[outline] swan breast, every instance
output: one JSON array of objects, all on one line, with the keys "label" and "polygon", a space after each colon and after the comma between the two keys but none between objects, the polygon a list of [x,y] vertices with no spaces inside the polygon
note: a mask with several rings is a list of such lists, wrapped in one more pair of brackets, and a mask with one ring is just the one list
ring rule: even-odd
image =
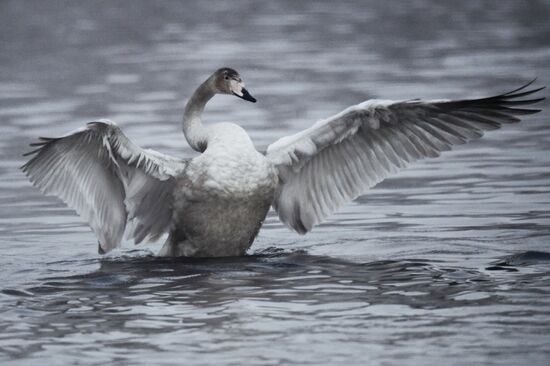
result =
[{"label": "swan breast", "polygon": [[259,195],[267,198],[272,196],[278,180],[275,168],[264,156],[256,150],[247,133],[240,127],[231,123],[222,123],[211,126],[208,142],[208,146],[204,153],[191,161],[186,172],[189,179],[188,184],[195,195],[202,195],[228,197],[247,197]]}]

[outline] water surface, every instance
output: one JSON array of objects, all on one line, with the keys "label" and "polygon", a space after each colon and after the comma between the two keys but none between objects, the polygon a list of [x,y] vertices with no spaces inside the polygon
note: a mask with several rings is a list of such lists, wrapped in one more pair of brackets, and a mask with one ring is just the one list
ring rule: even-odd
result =
[{"label": "water surface", "polygon": [[547,111],[433,160],[421,162],[396,175],[346,206],[304,238],[288,230],[271,213],[248,257],[207,260],[163,260],[152,257],[161,244],[135,247],[127,242],[123,250],[101,258],[96,253],[96,240],[86,225],[57,199],[40,195],[18,170],[27,144],[38,136],[56,136],[99,118],[113,118],[137,144],[177,156],[194,156],[178,130],[182,109],[193,89],[216,68],[227,65],[238,69],[258,103],[252,104],[230,97],[217,96],[208,106],[205,121],[239,121],[261,150],[277,138],[302,130],[318,120],[371,97],[395,99],[478,96],[506,91],[538,75],[537,86],[550,83],[550,4],[546,1],[481,3],[473,0],[450,5],[422,0],[413,2],[352,1],[340,2],[247,1],[183,3],[174,1],[90,2],[3,1],[0,5],[0,242],[0,359],[3,364],[134,364],[261,365],[376,364],[516,364],[547,365],[550,361],[550,131]]}]

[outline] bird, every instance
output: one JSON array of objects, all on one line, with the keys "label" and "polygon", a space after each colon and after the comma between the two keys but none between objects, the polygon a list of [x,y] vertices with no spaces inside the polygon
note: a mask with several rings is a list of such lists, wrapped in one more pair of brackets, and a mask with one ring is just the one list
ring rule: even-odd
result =
[{"label": "bird", "polygon": [[264,152],[258,151],[244,129],[235,123],[226,122],[204,125],[201,115],[208,101],[218,94],[232,95],[253,103],[257,101],[248,91],[239,73],[232,68],[224,67],[214,72],[194,92],[185,107],[181,127],[188,144],[201,155],[191,158],[174,157],[137,146],[111,120],[98,120],[58,138],[40,137],[26,155],[31,157],[21,168],[31,182],[45,194],[57,196],[87,221],[98,239],[98,253],[104,254],[120,246],[124,233],[137,244],[158,239],[167,233],[167,238],[158,255],[165,257],[220,257],[245,255],[256,237],[271,206],[286,226],[300,234],[305,234],[347,202],[361,195],[391,174],[420,159],[437,157],[443,152],[481,137],[485,131],[499,129],[502,125],[520,122],[520,116],[534,114],[541,110],[525,107],[546,99],[532,96],[545,87],[529,88],[534,80],[514,90],[486,98],[451,100],[446,99],[430,100],[414,99],[397,101],[372,99],[349,107],[331,117],[317,121],[311,127],[292,135],[283,137],[269,145]]}]

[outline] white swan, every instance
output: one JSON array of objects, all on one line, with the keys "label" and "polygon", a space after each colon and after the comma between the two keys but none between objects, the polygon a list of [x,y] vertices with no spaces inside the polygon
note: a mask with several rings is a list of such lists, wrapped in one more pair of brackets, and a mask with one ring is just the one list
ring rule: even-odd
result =
[{"label": "white swan", "polygon": [[160,254],[164,256],[242,256],[253,242],[270,207],[274,208],[283,222],[300,234],[306,233],[346,202],[353,199],[384,179],[387,175],[421,158],[438,156],[440,152],[482,136],[483,131],[500,128],[501,124],[519,122],[518,115],[536,113],[540,110],[519,108],[545,99],[519,99],[542,89],[525,90],[532,82],[516,90],[490,98],[463,100],[402,101],[372,100],[353,106],[295,135],[284,137],[269,146],[265,154],[258,152],[246,132],[234,123],[223,123],[206,126],[202,124],[201,115],[206,104],[215,94],[232,94],[252,102],[256,101],[247,91],[238,73],[231,68],[221,68],[200,85],[186,105],[182,126],[186,138],[191,147],[203,153],[194,159],[180,159],[140,148],[131,142],[112,121],[99,121],[59,138],[41,138],[30,155],[35,155],[21,168],[42,192],[60,197],[89,223],[99,240],[99,253],[105,253],[118,246],[126,229],[137,244],[145,239],[154,240],[166,232],[170,234]]}]

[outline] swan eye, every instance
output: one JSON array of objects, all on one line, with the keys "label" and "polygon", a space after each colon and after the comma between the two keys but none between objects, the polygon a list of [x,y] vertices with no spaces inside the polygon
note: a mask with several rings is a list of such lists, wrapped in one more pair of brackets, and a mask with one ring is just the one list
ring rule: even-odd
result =
[{"label": "swan eye", "polygon": [[225,80],[229,80],[229,77],[227,76],[225,76]]}]

